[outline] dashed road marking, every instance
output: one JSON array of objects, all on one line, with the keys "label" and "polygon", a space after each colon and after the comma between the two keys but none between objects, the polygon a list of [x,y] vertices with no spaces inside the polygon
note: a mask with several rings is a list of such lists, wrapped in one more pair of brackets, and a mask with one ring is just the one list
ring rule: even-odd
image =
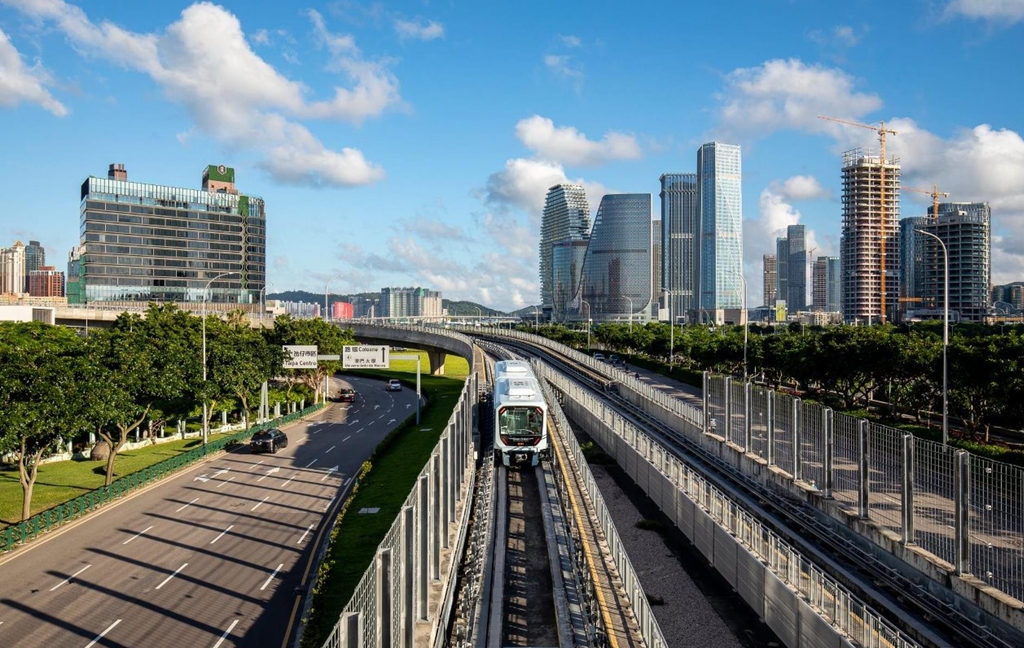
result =
[{"label": "dashed road marking", "polygon": [[215,538],[209,544],[213,544],[232,529],[234,525],[230,525],[228,528],[223,531]]},{"label": "dashed road marking", "polygon": [[182,511],[189,506],[194,503],[200,498],[197,497],[193,499],[193,500],[177,509],[176,512],[180,512]]},{"label": "dashed road marking", "polygon": [[315,462],[316,464],[316,459],[314,459],[308,464],[307,464],[306,468],[307,468],[311,467]]},{"label": "dashed road marking", "polygon": [[235,618],[232,622],[227,629],[219,639],[214,645],[213,648],[219,648],[226,638],[231,632],[239,620]]},{"label": "dashed road marking", "polygon": [[216,488],[220,488],[224,485],[234,480],[234,476],[233,476],[227,480],[222,481]]},{"label": "dashed road marking", "polygon": [[121,622],[121,618],[115,621],[90,642],[85,648],[91,648],[100,640],[111,630]]},{"label": "dashed road marking", "polygon": [[342,440],[342,444],[343,443],[350,439],[351,437],[351,435]]},{"label": "dashed road marking", "polygon": [[252,464],[249,468],[248,470],[251,470],[256,467],[264,463],[265,460],[261,460],[255,464]]},{"label": "dashed road marking", "polygon": [[68,583],[89,568],[92,564],[88,564],[73,574],[73,575],[62,581],[50,589],[49,591],[54,591],[63,585]]},{"label": "dashed road marking", "polygon": [[250,511],[254,511],[258,508],[268,500],[270,496],[266,496],[263,500],[256,504]]},{"label": "dashed road marking", "polygon": [[145,529],[139,532],[133,536],[122,543],[123,545],[127,545],[129,543],[133,540],[144,534],[148,531],[153,528],[153,524]]},{"label": "dashed road marking", "polygon": [[326,454],[332,451],[337,446],[332,446],[323,453]]},{"label": "dashed road marking", "polygon": [[277,574],[279,570],[283,568],[283,563],[277,566],[277,567],[260,588],[261,591],[265,590],[270,583]]},{"label": "dashed road marking", "polygon": [[312,528],[313,528],[315,523],[310,523],[306,530],[304,532],[296,543],[297,544],[301,544],[310,532]]},{"label": "dashed road marking", "polygon": [[189,564],[185,562],[182,566],[177,569],[171,574],[166,577],[155,589],[158,590],[160,589],[172,579],[182,570]]}]

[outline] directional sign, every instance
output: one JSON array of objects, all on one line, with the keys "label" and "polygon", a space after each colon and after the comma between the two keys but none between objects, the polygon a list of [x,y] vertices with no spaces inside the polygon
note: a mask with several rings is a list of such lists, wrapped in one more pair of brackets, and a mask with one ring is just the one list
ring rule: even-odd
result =
[{"label": "directional sign", "polygon": [[343,368],[347,369],[356,368],[389,368],[389,346],[352,345],[343,347]]},{"label": "directional sign", "polygon": [[317,369],[317,345],[282,345],[286,355],[286,358],[282,366],[286,369]]}]

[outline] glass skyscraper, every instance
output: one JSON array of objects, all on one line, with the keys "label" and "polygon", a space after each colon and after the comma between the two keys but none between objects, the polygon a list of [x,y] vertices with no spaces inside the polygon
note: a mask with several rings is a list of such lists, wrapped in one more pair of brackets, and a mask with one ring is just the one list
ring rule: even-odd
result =
[{"label": "glass skyscraper", "polygon": [[554,304],[554,279],[556,271],[553,265],[553,248],[555,244],[566,241],[587,240],[590,228],[590,210],[583,185],[563,183],[549,188],[545,201],[541,224],[541,234],[539,246],[539,276],[541,291],[541,301],[546,317],[552,317],[552,313],[563,309]]},{"label": "glass skyscraper", "polygon": [[[698,310],[737,309],[742,307],[742,261],[743,255],[742,234],[741,147],[712,141],[698,148],[697,175],[699,190],[697,257],[695,287]],[[704,315],[697,314],[698,318],[715,315],[709,312]]]},{"label": "glass skyscraper", "polygon": [[203,189],[190,189],[128,181],[124,166],[111,164],[107,178],[90,177],[81,185],[81,224],[80,297],[85,303],[109,301],[161,301],[202,302],[208,281],[220,274],[234,272],[211,284],[205,299],[213,303],[257,304],[266,280],[266,223],[263,199],[239,194],[234,186],[234,169],[212,165],[203,171]]},{"label": "glass skyscraper", "polygon": [[578,303],[580,318],[598,321],[629,321],[631,315],[637,321],[647,321],[652,292],[652,196],[648,194],[610,194],[603,197],[597,213],[585,256]]},{"label": "glass skyscraper", "polygon": [[561,322],[577,319],[576,315],[579,311],[578,294],[583,267],[589,242],[588,240],[569,240],[556,243],[553,247],[553,269],[554,273],[553,290],[553,320]]},{"label": "glass skyscraper", "polygon": [[696,309],[695,286],[697,271],[697,218],[699,199],[697,173],[672,173],[661,175],[661,247],[662,251],[661,272],[661,285],[654,285],[655,294],[660,300],[662,288],[667,290],[672,316],[678,318]]}]

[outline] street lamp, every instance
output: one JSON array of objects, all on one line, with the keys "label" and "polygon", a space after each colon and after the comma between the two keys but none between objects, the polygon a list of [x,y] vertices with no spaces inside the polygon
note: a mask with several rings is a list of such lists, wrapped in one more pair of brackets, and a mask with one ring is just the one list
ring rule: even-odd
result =
[{"label": "street lamp", "polygon": [[206,304],[208,291],[212,283],[217,280],[227,276],[240,274],[232,270],[231,272],[222,273],[209,280],[204,287],[202,305],[202,377],[204,390],[203,399],[203,442],[204,446],[207,444],[209,432],[208,421],[208,408],[205,390],[207,378],[206,328]]},{"label": "street lamp", "polygon": [[667,299],[669,315],[670,335],[670,352],[669,363],[670,371],[672,366],[674,357],[674,322],[672,310],[672,304],[673,290],[662,288],[662,294],[668,294],[668,299]]},{"label": "street lamp", "polygon": [[322,319],[326,322],[329,320],[328,305],[328,300],[329,286],[332,280],[333,279],[328,279],[325,284],[324,305],[324,311]]},{"label": "street lamp", "polygon": [[590,352],[591,340],[590,341],[591,329],[591,308],[589,302],[581,298],[581,304],[585,304],[587,308],[586,310],[587,316],[587,336],[588,334],[587,347],[588,353]]},{"label": "street lamp", "polygon": [[748,374],[747,363],[748,331],[747,300],[747,289],[745,279],[742,272],[738,273],[733,272],[732,274],[739,277],[742,283],[743,288],[742,301],[742,308],[741,315],[743,319],[744,327],[744,344],[743,363],[744,383],[746,383]]},{"label": "street lamp", "polygon": [[948,343],[949,321],[949,264],[948,251],[945,243],[936,234],[917,228],[916,232],[933,238],[941,245],[944,258],[944,315],[943,320],[944,324],[943,333],[943,397],[942,430],[943,445],[948,445]]},{"label": "street lamp", "polygon": [[630,297],[623,295],[623,296],[629,303],[630,308],[629,313],[629,331],[632,335],[633,325],[633,303]]}]

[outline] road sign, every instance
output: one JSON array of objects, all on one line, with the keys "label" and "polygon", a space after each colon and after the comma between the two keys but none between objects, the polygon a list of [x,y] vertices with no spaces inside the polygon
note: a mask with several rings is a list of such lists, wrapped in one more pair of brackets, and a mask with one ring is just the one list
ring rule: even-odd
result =
[{"label": "road sign", "polygon": [[317,369],[317,345],[282,345],[286,355],[286,358],[282,366],[286,369]]},{"label": "road sign", "polygon": [[389,368],[389,346],[352,345],[343,347],[343,368],[347,369],[360,368]]}]

